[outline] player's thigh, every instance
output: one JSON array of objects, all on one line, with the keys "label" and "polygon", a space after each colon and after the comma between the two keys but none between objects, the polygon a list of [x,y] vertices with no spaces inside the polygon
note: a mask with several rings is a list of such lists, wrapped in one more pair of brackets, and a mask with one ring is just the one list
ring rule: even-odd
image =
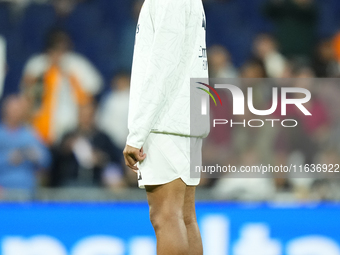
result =
[{"label": "player's thigh", "polygon": [[183,212],[184,221],[186,225],[189,225],[196,222],[195,202],[195,198],[196,186],[186,186],[186,190],[184,199]]},{"label": "player's thigh", "polygon": [[181,179],[178,179],[166,184],[154,186],[145,186],[147,194],[147,198],[150,209],[150,217],[152,221],[161,218],[163,219],[167,217],[183,217],[183,212],[184,204],[186,189],[186,185]]}]

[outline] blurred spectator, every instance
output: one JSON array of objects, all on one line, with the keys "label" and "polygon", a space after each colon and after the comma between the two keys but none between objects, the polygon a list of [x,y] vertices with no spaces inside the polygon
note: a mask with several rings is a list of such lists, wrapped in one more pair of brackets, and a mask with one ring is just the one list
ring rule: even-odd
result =
[{"label": "blurred spectator", "polygon": [[275,34],[280,46],[280,51],[286,56],[290,58],[300,57],[307,58],[312,55],[315,44],[318,15],[317,7],[313,0],[268,0],[264,9],[266,17],[267,16],[275,23]]},{"label": "blurred spectator", "polygon": [[108,136],[97,128],[95,124],[95,107],[92,103],[81,107],[79,113],[79,123],[77,128],[63,136],[60,144],[53,149],[54,153],[54,157],[52,169],[51,182],[52,186],[72,187],[73,186],[101,186],[105,185],[114,187],[122,185],[122,174],[121,160],[122,154],[120,150],[113,144]]},{"label": "blurred spectator", "polygon": [[111,91],[103,100],[99,109],[98,118],[98,125],[102,130],[106,132],[122,151],[125,146],[128,133],[127,120],[128,115],[129,97],[130,75],[123,72],[116,75],[112,80],[111,87]]},{"label": "blurred spectator", "polygon": [[[305,88],[310,91],[312,95],[311,100],[304,104],[304,106],[311,114],[311,116],[303,114],[295,105],[287,105],[287,118],[291,118],[297,120],[298,124],[294,129],[286,129],[280,133],[280,135],[277,140],[277,149],[286,151],[297,156],[293,157],[298,159],[301,164],[307,163],[309,164],[313,163],[315,156],[318,152],[329,140],[331,123],[326,105],[323,102],[315,92],[315,86],[314,73],[309,67],[303,66],[297,68],[293,72],[294,78],[300,78],[292,80],[292,83],[288,86],[293,87]],[[301,93],[292,93],[291,98],[297,98],[301,97]],[[277,111],[281,112],[281,106],[279,101]],[[275,116],[279,117],[279,113]]]},{"label": "blurred spectator", "polygon": [[267,78],[267,74],[263,62],[257,59],[249,59],[241,68],[240,78],[249,78],[253,79],[260,78]]},{"label": "blurred spectator", "polygon": [[256,37],[253,46],[253,50],[256,57],[260,59],[263,63],[267,74],[269,78],[282,78],[284,74],[285,68],[287,64],[285,58],[279,52],[275,41],[273,37],[268,34],[261,34]]},{"label": "blurred spectator", "polygon": [[208,51],[209,73],[210,78],[237,78],[237,71],[232,62],[231,59],[230,53],[222,46],[218,45],[214,45],[209,48]]},{"label": "blurred spectator", "polygon": [[340,200],[340,183],[339,178],[337,178],[338,173],[336,172],[338,168],[339,164],[339,154],[337,150],[331,149],[327,149],[320,152],[320,154],[316,157],[315,164],[318,165],[321,169],[325,169],[327,166],[327,169],[331,169],[335,172],[327,172],[319,173],[318,177],[310,186],[312,199],[322,201]]},{"label": "blurred spectator", "polygon": [[[204,142],[203,151],[203,161],[209,164],[223,164],[227,158],[231,157],[228,145],[231,139],[231,128],[227,125],[217,125]],[[213,45],[208,50],[209,74],[209,78],[237,78],[238,75],[237,70],[232,63],[230,54],[227,49],[220,45]],[[219,94],[224,107],[215,107],[214,103],[210,100],[211,118],[214,119],[225,118],[227,119],[232,118],[231,105],[231,101],[228,93],[222,90]],[[203,174],[200,186],[212,186],[216,180],[212,179],[206,179]]]},{"label": "blurred spectator", "polygon": [[[301,125],[305,133],[310,136],[313,141],[320,146],[324,144],[328,140],[329,134],[330,122],[328,110],[323,102],[315,92],[315,84],[313,83],[315,75],[311,69],[307,67],[303,67],[295,72],[295,77],[299,78],[294,85],[295,86],[300,88],[304,88],[310,91],[312,95],[312,97],[310,101],[304,104],[307,109],[313,116],[307,116],[303,114],[298,108],[294,107],[287,107],[287,115],[295,117],[301,121]],[[292,95],[294,96],[298,97],[298,95]],[[317,84],[320,86],[321,84]]]},{"label": "blurred spectator", "polygon": [[334,37],[333,41],[332,44],[333,42],[334,54],[336,56],[334,56],[339,66],[340,64],[340,30]]},{"label": "blurred spectator", "polygon": [[[277,173],[273,173],[273,176],[276,189],[276,199],[280,199],[287,196],[288,193],[292,191],[292,184],[290,181],[288,174],[283,172],[279,172]],[[287,166],[288,164],[288,154],[286,151],[282,151],[278,150],[273,146],[274,149],[276,149],[273,158],[273,165],[278,166]]]},{"label": "blurred spectator", "polygon": [[[229,144],[231,136],[231,128],[227,125],[217,125],[214,129],[204,141],[203,152],[203,161],[209,164],[222,164],[230,155],[229,147],[225,145]],[[229,53],[222,45],[213,45],[208,50],[209,74],[209,78],[237,78],[238,74],[236,69],[233,64]],[[227,119],[232,117],[231,106],[231,101],[228,93],[224,91],[218,92],[223,103],[223,107],[215,107],[213,101],[210,101],[210,113],[212,119],[226,118]],[[200,186],[212,186],[216,180],[209,178],[205,178],[203,173],[201,180]]]},{"label": "blurred spectator", "polygon": [[22,87],[25,94],[29,97],[32,109],[32,123],[34,127],[44,140],[46,142],[50,144],[59,139],[67,131],[77,126],[77,112],[80,105],[86,104],[92,100],[93,95],[99,92],[102,84],[102,79],[99,73],[89,61],[82,56],[71,51],[71,41],[69,36],[62,30],[54,30],[49,33],[47,40],[46,52],[33,57],[29,59],[26,65],[22,82]]},{"label": "blurred spectator", "polygon": [[22,189],[31,194],[33,193],[37,185],[37,171],[45,169],[49,166],[50,158],[49,152],[39,140],[35,133],[28,127],[24,125],[24,122],[26,117],[27,101],[22,97],[16,95],[7,97],[3,103],[2,122],[0,128],[0,187],[7,189]]},{"label": "blurred spectator", "polygon": [[317,77],[335,77],[339,75],[339,63],[337,62],[335,53],[333,45],[332,39],[328,38],[320,41],[317,46],[316,49],[312,63],[313,69]]},{"label": "blurred spectator", "polygon": [[68,15],[72,12],[76,5],[77,0],[53,0],[53,5],[56,12],[58,16],[59,16],[63,17]]},{"label": "blurred spectator", "polygon": [[[260,128],[255,128],[248,125],[237,125],[232,128],[231,141],[231,145],[236,154],[242,154],[246,152],[248,148],[253,148],[263,153],[257,155],[260,156],[261,163],[271,163],[273,156],[273,151],[272,149],[277,132],[277,128],[273,128],[269,125],[265,125]],[[247,87],[253,87],[253,96],[252,94],[253,106],[257,109],[268,109],[271,107],[272,95],[272,87],[269,80],[263,78],[266,78],[266,72],[262,61],[255,59],[250,59],[241,67],[240,78],[247,78],[240,81],[240,86],[246,95]],[[244,115],[234,115],[233,117],[234,121],[242,123],[245,121],[245,123],[252,119],[260,119],[265,120],[266,116],[257,116],[250,112],[248,108],[246,108]]]},{"label": "blurred spectator", "polygon": [[[217,181],[216,185],[212,190],[214,197],[218,199],[241,200],[253,200],[258,201],[271,199],[274,195],[275,188],[273,179],[267,177],[271,177],[264,175],[265,178],[256,178],[252,177],[248,174],[241,175],[238,173],[228,173],[225,178],[221,178]],[[240,166],[259,166],[262,162],[259,155],[259,151],[253,148],[249,148],[249,149],[240,155],[238,170]]]},{"label": "blurred spectator", "polygon": [[[231,155],[231,149],[229,145],[230,144],[232,128],[228,125],[216,125],[211,131],[209,135],[203,142],[202,152],[203,160],[204,164],[209,165],[219,164],[222,165],[228,160],[233,158],[233,155]],[[219,95],[224,106],[215,106],[212,100],[210,102],[210,119],[232,119],[232,103],[228,93],[222,90],[223,91],[219,91]],[[215,183],[216,179],[206,178],[204,174],[202,174],[200,184],[200,186],[211,186]]]}]

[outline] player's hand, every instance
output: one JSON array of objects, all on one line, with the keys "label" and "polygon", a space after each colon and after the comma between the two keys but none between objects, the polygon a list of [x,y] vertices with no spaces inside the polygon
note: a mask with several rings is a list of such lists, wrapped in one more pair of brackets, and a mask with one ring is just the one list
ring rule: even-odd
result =
[{"label": "player's hand", "polygon": [[145,159],[146,158],[146,154],[143,151],[143,147],[140,149],[132,147],[133,146],[126,145],[126,146],[123,152],[124,157],[125,161],[125,164],[130,168],[137,173],[138,167],[136,166],[137,162],[139,162]]}]

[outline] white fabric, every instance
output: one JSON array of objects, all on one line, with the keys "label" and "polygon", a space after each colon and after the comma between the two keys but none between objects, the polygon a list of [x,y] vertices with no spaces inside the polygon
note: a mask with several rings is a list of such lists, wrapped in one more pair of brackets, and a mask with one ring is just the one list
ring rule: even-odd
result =
[{"label": "white fabric", "polygon": [[[174,135],[150,133],[143,147],[144,153],[146,153],[146,157],[144,161],[137,163],[139,169],[138,178],[138,183],[140,188],[144,188],[145,185],[159,185],[171,182],[176,179],[181,178],[188,186],[195,186],[199,184],[200,178],[190,178],[190,163],[196,166],[202,165],[202,138],[190,137],[183,137]],[[190,148],[195,151],[191,151],[192,154],[190,158]]]},{"label": "white fabric", "polygon": [[269,77],[274,78],[282,78],[284,71],[286,67],[286,61],[284,57],[281,54],[277,52],[272,52],[265,57],[264,61],[265,67]]},{"label": "white fabric", "polygon": [[73,152],[79,164],[83,167],[89,169],[93,168],[94,164],[94,152],[91,143],[86,139],[82,137],[78,137],[73,144],[72,149]]},{"label": "white fabric", "polygon": [[[190,136],[190,78],[208,78],[205,36],[205,15],[201,0],[146,0],[141,10],[137,27],[131,81],[128,127],[129,133],[127,144],[136,148],[142,147],[150,132],[156,132],[178,134]],[[203,137],[207,136],[209,130],[202,130],[198,136]]]},{"label": "white fabric", "polygon": [[[70,52],[65,54],[60,62],[60,66],[63,71],[67,74],[72,74],[76,76],[80,84],[85,91],[94,94],[98,93],[102,86],[103,82],[100,73],[96,69],[87,59],[82,56],[74,52]],[[28,74],[32,76],[37,77],[43,75],[50,67],[49,57],[45,54],[40,54],[34,56],[29,59],[25,66],[24,70],[24,74]]]}]

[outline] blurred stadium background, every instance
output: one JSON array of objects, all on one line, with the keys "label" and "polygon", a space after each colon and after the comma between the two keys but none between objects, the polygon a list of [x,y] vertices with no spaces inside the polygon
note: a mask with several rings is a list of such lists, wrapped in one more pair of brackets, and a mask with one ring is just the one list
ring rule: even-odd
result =
[{"label": "blurred stadium background", "polygon": [[[129,81],[137,19],[143,0],[0,0],[0,90],[2,107],[0,133],[0,255],[155,255],[155,238],[149,221],[144,191],[138,189],[135,173],[126,169],[122,161],[122,151],[127,133],[127,121]],[[314,178],[294,179],[281,175],[265,179],[213,179],[203,178],[197,192],[197,213],[207,255],[340,255],[339,215],[340,185],[338,179],[320,179]],[[340,78],[340,0],[204,0],[207,19],[207,41],[210,77],[217,78]],[[287,137],[225,129],[205,140],[204,162],[230,162],[237,165],[257,163],[257,151],[270,151],[270,164],[284,164],[288,162],[340,164],[340,87],[333,85],[313,91],[316,99],[312,102],[313,116],[311,121],[302,119],[303,128]],[[282,145],[282,140],[299,142],[287,144]],[[258,101],[266,103],[260,94]],[[222,143],[229,144],[228,148],[222,147]],[[254,137],[262,139],[260,143]]]}]

